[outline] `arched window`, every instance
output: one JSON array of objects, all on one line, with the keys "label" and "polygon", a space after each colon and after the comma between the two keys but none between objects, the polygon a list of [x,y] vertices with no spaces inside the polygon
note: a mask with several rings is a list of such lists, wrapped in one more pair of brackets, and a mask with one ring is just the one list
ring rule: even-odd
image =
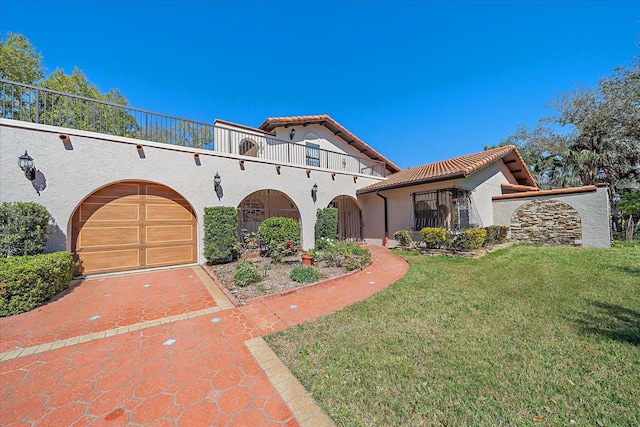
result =
[{"label": "arched window", "polygon": [[259,147],[257,143],[250,139],[245,138],[240,142],[239,147],[239,154],[247,156],[257,157]]}]

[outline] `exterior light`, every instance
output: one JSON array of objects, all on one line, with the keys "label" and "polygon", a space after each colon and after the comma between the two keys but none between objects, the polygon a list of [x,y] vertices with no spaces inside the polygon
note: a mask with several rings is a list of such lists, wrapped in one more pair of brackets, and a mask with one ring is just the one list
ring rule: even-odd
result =
[{"label": "exterior light", "polygon": [[314,202],[317,200],[317,196],[318,188],[317,183],[314,183],[314,184],[311,190],[311,196]]},{"label": "exterior light", "polygon": [[24,171],[26,178],[32,181],[35,179],[36,171],[34,164],[33,158],[29,156],[26,149],[24,155],[19,157],[18,164],[22,171]]},{"label": "exterior light", "polygon": [[600,169],[597,174],[597,179],[599,183],[605,182],[604,181],[606,176],[606,172],[602,169]]},{"label": "exterior light", "polygon": [[296,128],[292,128],[290,132],[290,140],[293,140],[296,132],[295,129]]},{"label": "exterior light", "polygon": [[221,178],[217,171],[214,177],[214,190],[219,200],[223,197],[223,190],[221,184]]}]

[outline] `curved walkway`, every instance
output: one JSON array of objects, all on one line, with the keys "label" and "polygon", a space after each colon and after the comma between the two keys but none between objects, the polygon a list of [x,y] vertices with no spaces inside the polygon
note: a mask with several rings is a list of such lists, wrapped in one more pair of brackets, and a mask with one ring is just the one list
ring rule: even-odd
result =
[{"label": "curved walkway", "polygon": [[166,425],[265,426],[332,425],[332,421],[320,411],[309,395],[260,337],[266,334],[333,312],[382,290],[403,276],[409,266],[402,260],[380,246],[369,246],[374,264],[360,271],[281,294],[258,298],[241,307],[234,306],[201,267],[192,267],[89,279],[76,282],[55,300],[31,312],[0,319],[0,424],[5,426]]}]

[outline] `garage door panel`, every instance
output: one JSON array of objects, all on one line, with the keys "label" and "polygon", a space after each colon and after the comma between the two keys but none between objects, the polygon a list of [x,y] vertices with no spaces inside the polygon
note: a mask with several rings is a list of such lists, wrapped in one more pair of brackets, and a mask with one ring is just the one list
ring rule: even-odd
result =
[{"label": "garage door panel", "polygon": [[101,197],[113,199],[121,199],[129,197],[132,198],[138,198],[140,194],[141,185],[137,183],[117,183],[101,189],[91,195],[90,198],[101,198]]},{"label": "garage door panel", "polygon": [[146,243],[150,244],[161,243],[191,242],[195,239],[194,232],[194,227],[190,225],[182,225],[178,226],[146,226]]},{"label": "garage door panel", "polygon": [[197,226],[193,210],[186,200],[169,188],[153,184],[134,182],[127,182],[105,187],[87,198],[74,215],[72,240],[78,257],[82,263],[82,273],[86,274],[189,263],[197,261]]},{"label": "garage door panel", "polygon": [[175,191],[167,187],[159,185],[153,184],[146,184],[146,189],[145,193],[148,199],[153,200],[168,200],[181,201],[186,202],[186,200]]},{"label": "garage door panel", "polygon": [[145,252],[146,257],[145,260],[147,266],[152,267],[181,264],[193,262],[195,258],[195,251],[193,245],[183,245],[181,246],[159,247],[148,247]]},{"label": "garage door panel", "polygon": [[84,202],[80,208],[80,212],[79,217],[80,221],[140,221],[140,205],[137,203],[128,203],[114,202],[106,204],[100,204],[92,202],[88,203]]},{"label": "garage door panel", "polygon": [[181,220],[184,221],[193,221],[193,215],[190,209],[185,208],[185,207],[175,203],[171,204],[147,204],[145,207],[146,221],[166,221],[168,220],[175,221]]},{"label": "garage door panel", "polygon": [[123,271],[141,268],[139,251],[136,247],[132,249],[83,252],[79,253],[82,271],[83,274],[92,274],[113,271]]},{"label": "garage door panel", "polygon": [[140,228],[136,226],[126,227],[103,227],[97,228],[84,226],[78,237],[78,245],[86,249],[98,247],[125,245],[138,245],[141,243],[140,238]]}]

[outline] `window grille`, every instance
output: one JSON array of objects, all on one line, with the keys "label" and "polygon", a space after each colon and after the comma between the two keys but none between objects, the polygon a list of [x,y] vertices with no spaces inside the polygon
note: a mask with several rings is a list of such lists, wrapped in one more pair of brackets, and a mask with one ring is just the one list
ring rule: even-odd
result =
[{"label": "window grille", "polygon": [[425,227],[442,228],[453,231],[469,229],[470,225],[470,204],[469,202],[470,192],[466,190],[455,188],[451,188],[413,194],[413,229],[418,231]]}]

